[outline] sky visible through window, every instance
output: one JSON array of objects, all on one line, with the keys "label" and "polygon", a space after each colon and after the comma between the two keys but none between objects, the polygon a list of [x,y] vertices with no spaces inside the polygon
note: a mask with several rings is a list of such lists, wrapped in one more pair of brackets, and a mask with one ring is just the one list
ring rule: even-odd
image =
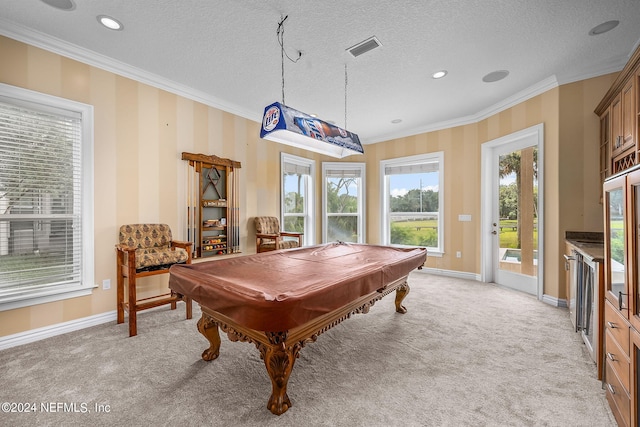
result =
[{"label": "sky visible through window", "polygon": [[392,197],[403,196],[413,189],[417,189],[421,188],[425,191],[430,190],[438,192],[438,172],[433,172],[429,173],[401,174],[389,175],[389,182],[390,194]]}]

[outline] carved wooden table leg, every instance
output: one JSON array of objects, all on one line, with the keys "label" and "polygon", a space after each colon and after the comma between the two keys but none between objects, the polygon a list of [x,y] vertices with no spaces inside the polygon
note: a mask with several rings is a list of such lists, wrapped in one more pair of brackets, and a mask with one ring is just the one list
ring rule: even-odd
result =
[{"label": "carved wooden table leg", "polygon": [[410,289],[408,283],[405,283],[399,287],[396,291],[396,296],[395,300],[396,312],[401,313],[403,314],[407,312],[407,310],[402,304],[403,301],[407,294],[409,293]]},{"label": "carved wooden table leg", "polygon": [[209,316],[203,312],[201,319],[197,323],[198,330],[210,343],[210,347],[202,353],[202,360],[209,361],[216,359],[219,355],[219,351],[221,342],[217,323]]},{"label": "carved wooden table leg", "polygon": [[260,346],[260,351],[272,383],[272,393],[269,399],[267,407],[273,414],[280,415],[287,411],[292,405],[286,391],[288,380],[294,364],[299,352],[300,347],[297,343],[292,346],[287,346],[286,343],[287,332],[279,333],[266,333],[268,339],[271,345],[264,345]]}]

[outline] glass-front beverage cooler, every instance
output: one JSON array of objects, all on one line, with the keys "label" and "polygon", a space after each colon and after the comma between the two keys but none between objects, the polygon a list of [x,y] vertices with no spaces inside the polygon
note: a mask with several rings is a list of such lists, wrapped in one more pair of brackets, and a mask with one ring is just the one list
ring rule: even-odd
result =
[{"label": "glass-front beverage cooler", "polygon": [[625,188],[626,178],[622,176],[605,182],[604,191],[606,204],[605,209],[606,220],[605,218],[606,231],[605,248],[607,260],[605,273],[607,277],[605,293],[605,298],[622,312],[627,306],[628,287],[626,275],[626,245],[625,222],[626,217]]}]

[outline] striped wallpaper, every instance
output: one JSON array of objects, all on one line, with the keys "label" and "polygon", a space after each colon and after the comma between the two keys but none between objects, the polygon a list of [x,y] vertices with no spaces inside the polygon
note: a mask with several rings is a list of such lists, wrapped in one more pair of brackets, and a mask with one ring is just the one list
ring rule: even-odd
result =
[{"label": "striped wallpaper", "polygon": [[[185,162],[179,159],[182,151],[211,154],[241,162],[240,183],[240,217],[241,249],[243,253],[255,253],[253,217],[259,215],[279,215],[280,183],[279,168],[281,151],[316,160],[317,194],[321,195],[321,162],[334,159],[259,139],[260,124],[194,101],[5,37],[0,37],[0,82],[54,95],[93,105],[95,116],[95,283],[111,279],[111,290],[96,288],[90,296],[0,312],[0,337],[115,310],[115,246],[119,225],[136,222],[167,222],[178,239],[183,236],[186,179]],[[437,151],[445,151],[445,216],[450,219],[445,228],[447,254],[440,258],[428,258],[428,267],[476,274],[480,273],[480,152],[482,143],[540,123],[545,125],[546,209],[545,261],[546,267],[544,294],[564,299],[563,238],[565,230],[602,230],[602,216],[598,186],[598,121],[593,110],[612,82],[614,74],[557,87],[476,123],[365,146],[365,156],[343,161],[365,161],[367,165],[367,239],[369,243],[380,243],[379,160]],[[142,295],[166,286],[166,277],[152,277],[142,281]],[[472,222],[458,223],[458,214],[472,214]],[[320,242],[321,232],[319,219],[315,239]],[[454,256],[458,250],[465,254],[461,259]],[[317,219],[322,205],[317,203]]]}]

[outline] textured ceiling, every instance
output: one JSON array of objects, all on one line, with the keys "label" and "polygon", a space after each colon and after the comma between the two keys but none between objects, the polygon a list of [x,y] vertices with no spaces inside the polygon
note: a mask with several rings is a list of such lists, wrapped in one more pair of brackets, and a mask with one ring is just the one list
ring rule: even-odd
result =
[{"label": "textured ceiling", "polygon": [[[76,9],[64,12],[38,0],[0,0],[0,34],[5,35],[154,85],[259,122],[265,105],[282,100],[281,56],[276,33],[278,23],[286,14],[284,48],[291,58],[303,54],[296,64],[285,59],[285,104],[345,128],[345,63],[348,69],[346,127],[359,135],[366,144],[476,120],[556,85],[621,70],[640,40],[640,0],[424,0],[384,1],[330,0],[321,2],[306,0],[255,0],[233,1],[211,0],[73,0]],[[353,59],[346,49],[374,35],[383,46]],[[124,31],[109,31],[98,24],[96,15],[112,15],[125,25]],[[587,34],[596,25],[611,20],[621,21],[616,29],[596,37]],[[482,76],[497,70],[509,70],[508,78],[494,83],[483,83]],[[441,80],[431,79],[431,73],[445,68],[449,74]]]}]

